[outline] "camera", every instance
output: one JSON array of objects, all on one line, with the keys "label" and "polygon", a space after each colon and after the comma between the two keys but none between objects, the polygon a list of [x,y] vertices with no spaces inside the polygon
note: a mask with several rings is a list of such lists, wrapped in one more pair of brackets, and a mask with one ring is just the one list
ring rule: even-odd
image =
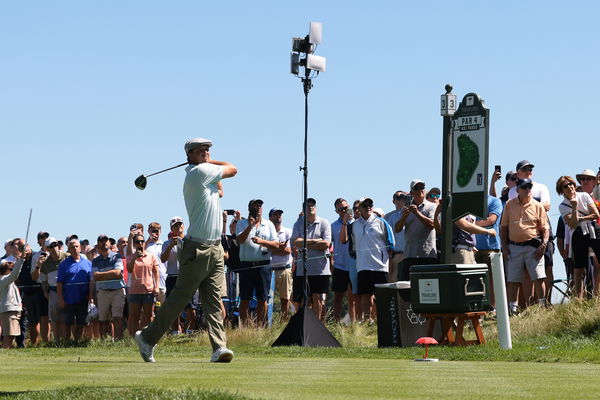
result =
[{"label": "camera", "polygon": [[235,210],[233,209],[226,209],[225,211],[227,215],[231,215],[231,216],[235,215]]},{"label": "camera", "polygon": [[405,194],[401,195],[401,200],[404,200],[405,204],[406,207],[410,206],[413,202],[413,196],[408,194]]}]

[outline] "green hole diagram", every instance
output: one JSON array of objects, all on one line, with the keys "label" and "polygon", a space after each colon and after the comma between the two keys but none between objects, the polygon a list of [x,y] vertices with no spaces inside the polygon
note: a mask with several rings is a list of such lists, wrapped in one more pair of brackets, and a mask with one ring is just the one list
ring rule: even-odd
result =
[{"label": "green hole diagram", "polygon": [[467,134],[462,134],[458,137],[457,141],[459,157],[459,165],[456,178],[458,186],[464,187],[469,183],[476,169],[479,162],[479,150],[477,145]]}]

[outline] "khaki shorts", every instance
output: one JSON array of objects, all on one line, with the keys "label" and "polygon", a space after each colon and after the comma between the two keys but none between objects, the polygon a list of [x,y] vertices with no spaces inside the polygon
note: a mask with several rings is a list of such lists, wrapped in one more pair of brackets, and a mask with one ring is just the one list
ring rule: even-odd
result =
[{"label": "khaki shorts", "polygon": [[20,311],[10,311],[6,312],[0,313],[0,327],[3,336],[19,336],[21,333],[19,322],[20,320]]},{"label": "khaki shorts", "polygon": [[112,314],[112,318],[122,318],[123,314],[125,299],[125,288],[114,290],[97,290],[97,304],[99,315],[99,321],[106,321],[110,320]]},{"label": "khaki shorts", "polygon": [[539,261],[534,257],[537,249],[531,246],[520,246],[509,244],[510,256],[509,254],[507,281],[509,282],[518,283],[522,282],[523,270],[526,268],[532,281],[546,278],[544,258],[543,255]]},{"label": "khaki shorts", "polygon": [[275,270],[275,289],[279,294],[280,298],[290,300],[292,293],[293,283],[292,268],[287,268],[285,269]]}]

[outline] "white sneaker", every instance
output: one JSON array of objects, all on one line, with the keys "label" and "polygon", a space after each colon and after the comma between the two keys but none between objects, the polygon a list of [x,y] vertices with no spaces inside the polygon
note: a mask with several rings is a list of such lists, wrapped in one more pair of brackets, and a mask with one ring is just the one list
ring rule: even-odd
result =
[{"label": "white sneaker", "polygon": [[142,330],[139,330],[135,333],[134,338],[138,345],[139,352],[144,361],[147,362],[154,363],[155,361],[153,356],[153,352],[155,347],[147,343],[143,338],[141,334]]},{"label": "white sneaker", "polygon": [[227,363],[232,361],[234,355],[233,351],[232,351],[225,347],[221,347],[216,350],[213,354],[210,360],[210,362],[220,362]]}]

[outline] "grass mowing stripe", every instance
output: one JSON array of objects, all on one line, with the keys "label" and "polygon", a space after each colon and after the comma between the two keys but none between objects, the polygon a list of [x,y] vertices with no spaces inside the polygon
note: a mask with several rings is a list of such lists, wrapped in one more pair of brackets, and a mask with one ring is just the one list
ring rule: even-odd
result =
[{"label": "grass mowing stripe", "polygon": [[210,364],[206,361],[177,357],[163,359],[155,364],[146,364],[139,362],[71,362],[51,360],[32,360],[25,365],[1,362],[0,372],[11,379],[3,382],[3,391],[16,391],[65,388],[71,386],[112,386],[131,385],[132,390],[146,388],[179,390],[183,388],[220,390],[255,398],[313,399],[324,395],[331,399],[400,398],[421,398],[425,397],[456,398],[474,397],[497,398],[566,398],[594,398],[600,389],[600,385],[595,378],[600,374],[600,365],[491,362],[443,362],[427,365],[405,360],[375,359],[297,358],[272,358],[256,357],[240,358],[229,364]]}]

